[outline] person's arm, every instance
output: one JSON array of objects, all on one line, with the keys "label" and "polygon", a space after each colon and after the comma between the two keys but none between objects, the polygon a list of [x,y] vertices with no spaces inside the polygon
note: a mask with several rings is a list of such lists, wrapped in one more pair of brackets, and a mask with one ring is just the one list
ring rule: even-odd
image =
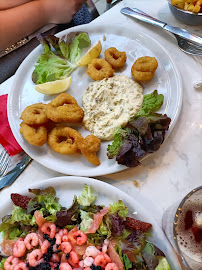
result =
[{"label": "person's arm", "polygon": [[31,0],[0,0],[0,10],[3,10],[12,8],[17,7],[17,6],[22,5],[28,2],[33,1]]},{"label": "person's arm", "polygon": [[46,18],[45,13],[41,7],[40,1],[33,1],[11,9],[0,11],[0,51],[20,40],[25,37],[26,37],[36,30],[40,28],[44,25],[48,23],[47,16]]},{"label": "person's arm", "polygon": [[66,23],[70,21],[75,13],[79,10],[85,0],[35,0],[20,6],[10,9],[4,10],[0,10],[0,50],[4,49],[25,37],[29,36],[32,33],[39,29],[43,26],[50,23]]}]

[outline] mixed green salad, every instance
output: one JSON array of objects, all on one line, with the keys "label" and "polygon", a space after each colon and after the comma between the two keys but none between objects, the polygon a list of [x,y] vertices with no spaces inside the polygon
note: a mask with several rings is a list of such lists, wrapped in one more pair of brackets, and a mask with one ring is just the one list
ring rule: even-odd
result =
[{"label": "mixed green salad", "polygon": [[114,139],[111,145],[108,145],[107,151],[107,155],[109,159],[115,158],[118,163],[125,165],[128,167],[137,167],[140,163],[140,159],[144,157],[147,153],[152,153],[158,150],[163,142],[165,137],[165,132],[169,129],[169,125],[172,120],[165,114],[156,113],[161,107],[163,105],[164,97],[162,94],[158,94],[157,90],[154,90],[153,92],[144,96],[142,107],[136,115],[124,128],[120,127],[117,128],[114,134]]},{"label": "mixed green salad", "polygon": [[[45,231],[41,228],[47,224],[55,226],[57,232],[66,229],[68,238],[65,240],[71,244],[72,251],[64,256],[72,269],[92,269],[96,270],[111,269],[111,265],[115,265],[118,267],[112,269],[129,270],[142,270],[146,269],[153,270],[171,270],[164,253],[148,240],[151,233],[152,224],[137,220],[128,216],[128,209],[121,200],[113,203],[108,206],[100,205],[96,204],[97,195],[94,189],[88,185],[84,185],[81,195],[75,196],[72,204],[68,209],[60,204],[53,186],[42,190],[38,189],[29,189],[31,196],[29,197],[18,194],[11,194],[11,198],[14,204],[12,213],[2,218],[0,229],[3,238],[1,246],[0,269],[8,270],[5,261],[12,257],[16,243],[20,241],[25,241],[27,235],[31,233],[39,236]],[[57,236],[51,237],[48,230],[42,237],[51,243],[48,251],[41,257],[44,261],[35,266],[30,265],[31,252],[37,252],[34,250],[42,250],[43,243],[34,246],[32,250],[26,250],[21,259],[28,269],[36,270],[38,269],[64,269],[60,265],[64,263],[62,258],[65,251],[57,245],[57,251],[53,249]],[[105,253],[109,259],[108,268],[102,265],[96,264],[96,257],[92,259],[92,263],[89,268],[85,267],[86,249],[90,246],[94,246],[100,255]],[[86,244],[77,244],[72,236],[76,230],[77,236],[82,235],[86,237]],[[59,260],[53,268],[50,258],[53,254],[57,254]],[[72,252],[76,252],[78,260],[76,264],[72,264],[71,258]],[[40,215],[40,223],[38,218]]]}]

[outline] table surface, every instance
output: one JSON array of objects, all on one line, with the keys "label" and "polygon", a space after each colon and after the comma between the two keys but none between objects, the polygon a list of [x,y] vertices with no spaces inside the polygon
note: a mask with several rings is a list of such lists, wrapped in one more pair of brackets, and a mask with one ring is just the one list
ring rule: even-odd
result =
[{"label": "table surface", "polygon": [[[196,57],[188,55],[180,51],[174,37],[162,30],[134,20],[120,13],[120,9],[127,6],[138,8],[154,17],[166,22],[171,25],[176,26],[183,27],[202,37],[202,26],[186,26],[175,19],[170,11],[166,0],[153,0],[151,6],[151,0],[126,0],[121,2],[109,10],[92,22],[93,23],[112,22],[121,25],[128,25],[141,30],[158,40],[172,55],[177,64],[181,74],[183,86],[183,103],[181,113],[178,121],[174,129],[168,138],[157,152],[151,155],[143,161],[141,166],[117,173],[95,178],[105,181],[122,190],[141,203],[146,208],[150,210],[160,225],[163,214],[167,207],[185,196],[188,192],[202,184],[201,174],[201,163],[202,159],[201,136],[202,127],[201,116],[201,107],[202,91],[195,90],[193,85],[197,81],[202,80],[202,57]],[[31,184],[53,177],[62,176],[61,174],[46,168],[34,161],[33,161],[10,187],[3,189],[0,193],[0,205],[8,198],[10,193],[15,192],[20,192],[22,189],[30,187]],[[9,93],[13,80],[13,76],[8,80],[0,85],[0,95]]]}]

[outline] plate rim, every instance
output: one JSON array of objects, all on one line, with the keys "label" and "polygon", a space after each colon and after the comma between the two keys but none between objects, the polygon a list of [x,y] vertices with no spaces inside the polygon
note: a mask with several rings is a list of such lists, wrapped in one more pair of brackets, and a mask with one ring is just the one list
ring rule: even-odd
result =
[{"label": "plate rim", "polygon": [[[68,171],[60,167],[58,168],[52,168],[51,164],[50,164],[44,160],[42,164],[40,158],[36,157],[25,148],[26,150],[32,159],[49,169],[53,170],[57,172],[71,175],[92,177],[95,176],[100,176],[115,173],[130,169],[123,165],[116,163],[114,167],[104,168],[104,172],[96,169],[100,167],[76,170],[74,169],[68,168]],[[173,66],[175,70],[177,80],[176,81],[178,86],[179,92],[179,96],[177,104],[178,104],[176,112],[174,116],[171,120],[171,125],[170,123],[169,132],[166,134],[164,142],[168,138],[171,133],[176,125],[181,111],[182,105],[182,101],[183,91],[181,73],[180,75],[179,69],[177,65],[169,51],[155,39],[150,35],[146,32],[143,32],[139,29],[135,29],[127,25],[122,25],[121,29],[129,29],[135,31],[140,34],[146,36],[159,46],[167,55]],[[18,68],[15,74],[14,80],[10,91],[8,97],[7,107],[8,117],[9,124],[14,135],[15,128],[14,124],[12,120],[12,108],[11,104],[13,97],[13,93],[15,89],[15,83],[18,78],[18,74],[20,74],[23,67],[26,62],[30,59],[34,53],[35,55],[41,47],[40,43],[23,61]],[[108,23],[104,23],[100,26],[99,23],[94,22],[88,24],[76,26],[66,29],[56,34],[59,37],[70,32],[75,31],[85,31],[83,30],[89,31],[93,30],[97,27],[100,27],[100,28],[108,26]],[[18,140],[18,136],[22,136],[17,133],[14,137],[24,151],[24,145]],[[112,28],[120,29],[120,28],[117,24],[111,23]],[[146,155],[142,160],[148,157],[150,155]],[[163,143],[161,147],[163,147]]]},{"label": "plate rim", "polygon": [[[158,236],[160,231],[162,236],[168,245],[163,246],[167,249],[166,247],[169,247],[170,251],[175,258],[175,264],[179,263],[178,264],[178,270],[182,269],[180,263],[176,254],[171,244],[167,238],[165,234],[153,215],[143,206],[135,199],[120,189],[110,184],[100,180],[93,178],[86,177],[80,176],[58,176],[60,177],[47,178],[49,179],[42,180],[33,184],[26,188],[23,188],[20,192],[21,195],[25,195],[29,194],[28,189],[29,188],[44,188],[50,186],[50,185],[57,189],[55,186],[58,184],[61,185],[66,185],[71,184],[71,182],[78,184],[86,184],[94,186],[98,185],[99,186],[100,185],[103,191],[108,188],[112,190],[113,194],[118,195],[126,201],[126,205],[129,202],[133,209],[140,209],[140,213],[146,218],[146,216],[149,216],[150,222],[154,225],[156,229],[156,234],[158,229]],[[9,197],[2,205],[1,203],[0,216],[1,218],[1,209],[6,209],[6,205],[8,208],[10,203],[11,204],[13,203]],[[97,193],[99,193],[98,189],[97,188]],[[145,223],[148,220],[144,220]],[[74,193],[73,196],[75,195]]]}]

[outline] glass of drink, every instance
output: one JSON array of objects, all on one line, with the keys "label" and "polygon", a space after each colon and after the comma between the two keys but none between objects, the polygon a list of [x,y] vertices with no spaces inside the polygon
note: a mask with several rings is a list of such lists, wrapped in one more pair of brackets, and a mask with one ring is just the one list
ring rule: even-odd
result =
[{"label": "glass of drink", "polygon": [[172,244],[179,254],[185,269],[202,270],[202,186],[193,190],[180,202],[178,202],[167,209],[163,216],[163,228],[168,238]]}]

